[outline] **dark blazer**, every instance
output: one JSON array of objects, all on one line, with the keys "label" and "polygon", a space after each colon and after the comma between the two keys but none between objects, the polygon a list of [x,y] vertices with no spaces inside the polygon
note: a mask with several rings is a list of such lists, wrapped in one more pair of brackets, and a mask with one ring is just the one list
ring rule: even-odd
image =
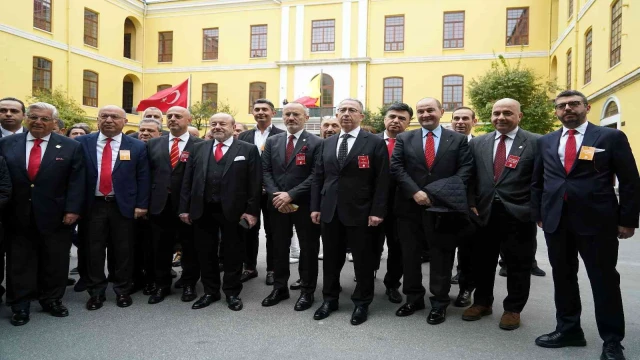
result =
[{"label": "dark blazer", "polygon": [[534,161],[537,151],[537,140],[541,135],[531,133],[520,128],[517,132],[508,155],[519,156],[519,161],[514,169],[505,167],[498,181],[494,184],[493,157],[493,150],[495,142],[496,131],[472,139],[469,144],[474,161],[474,172],[469,186],[471,195],[469,199],[470,206],[475,206],[479,214],[480,225],[485,226],[488,222],[492,203],[495,197],[499,197],[509,213],[522,222],[531,222],[530,186]]},{"label": "dark blazer", "polygon": [[[5,209],[10,201],[12,193],[12,186],[10,174],[5,159],[0,155],[0,213]],[[2,240],[2,231],[0,228],[0,243]]]},{"label": "dark blazer", "polygon": [[[280,133],[267,139],[262,157],[263,181],[265,189],[269,197],[269,204],[272,204],[273,195],[275,192],[286,191],[293,200],[292,203],[298,205],[309,206],[310,200],[311,184],[313,180],[315,169],[315,160],[320,152],[322,141],[318,136],[309,133],[305,130],[301,134],[295,146],[292,156],[288,163],[285,163],[285,154],[288,141],[287,132]],[[296,154],[305,154],[305,165],[297,165],[296,160]]]},{"label": "dark blazer", "polygon": [[[29,131],[28,130],[27,128],[23,126],[23,132],[22,134],[25,134]],[[2,132],[0,130],[0,138],[3,138],[4,136]],[[17,135],[21,135],[21,134],[17,134]]]},{"label": "dark blazer", "polygon": [[[252,144],[254,144],[255,133],[257,130],[257,128],[254,128],[243,132],[239,134],[238,139],[246,142]],[[269,138],[275,135],[286,132],[283,130],[278,128],[274,125],[273,124],[270,132],[267,137]]]},{"label": "dark blazer", "polygon": [[[242,141],[234,140],[224,156],[226,161],[221,184],[221,204],[224,216],[229,221],[239,221],[242,214],[246,213],[258,217],[260,213],[260,202],[262,178],[262,167],[259,153],[256,146]],[[181,191],[181,197],[179,213],[189,213],[192,220],[196,220],[202,217],[206,200],[204,196],[209,158],[213,156],[213,147],[215,140],[207,140],[194,145],[193,152],[189,157]],[[240,157],[245,157],[241,161]]]},{"label": "dark blazer", "polygon": [[[551,233],[556,231],[561,217],[565,193],[567,197],[568,215],[574,230],[581,235],[596,235],[600,233],[617,233],[617,226],[638,228],[640,204],[640,180],[635,160],[626,135],[621,131],[588,123],[581,146],[589,146],[604,150],[595,153],[592,161],[576,159],[572,168],[567,175],[558,153],[562,128],[541,137],[538,141],[538,155],[535,161],[533,177],[531,185],[533,221],[542,221],[544,232]],[[616,196],[613,184],[615,175],[619,181],[619,203]]]},{"label": "dark blazer", "polygon": [[424,189],[426,185],[434,181],[456,175],[460,177],[466,186],[471,175],[473,164],[473,160],[469,148],[466,135],[449,130],[443,128],[435,159],[431,171],[427,167],[423,147],[422,128],[402,133],[398,135],[392,156],[390,169],[392,177],[396,180],[398,186],[395,198],[395,212],[398,217],[413,219],[420,222],[422,208],[412,199],[415,193]]},{"label": "dark blazer", "polygon": [[81,214],[83,210],[85,191],[85,165],[83,153],[79,143],[63,136],[52,133],[43,156],[39,170],[33,182],[28,177],[26,163],[27,159],[26,150],[27,133],[10,136],[0,139],[0,153],[6,160],[10,175],[13,190],[6,224],[10,227],[16,227],[27,228],[30,224],[30,217],[32,212],[38,230],[44,234],[51,234],[63,226],[62,220],[66,213]]},{"label": "dark blazer", "polygon": [[[149,165],[145,143],[123,134],[120,150],[130,150],[130,161],[121,161],[119,154],[112,171],[112,181],[116,199],[121,215],[127,218],[134,218],[134,208],[148,209],[149,201],[150,184]],[[87,212],[91,207],[95,199],[96,186],[98,178],[97,157],[97,143],[99,132],[74,138],[82,144],[87,166],[86,187],[86,200]]]},{"label": "dark blazer", "polygon": [[[387,214],[393,213],[394,200],[397,187],[397,184],[395,180],[392,176],[390,176],[389,181],[389,190],[387,200]],[[384,140],[384,131],[376,135]],[[385,147],[386,145],[386,140],[385,142]],[[388,149],[387,152],[388,154]]]},{"label": "dark blazer", "polygon": [[[139,139],[139,132],[135,132],[128,135],[126,135],[135,139]],[[170,132],[166,130],[162,130],[161,132],[161,136],[167,136],[171,133]]]},{"label": "dark blazer", "polygon": [[[146,143],[150,169],[151,189],[149,208],[149,212],[153,215],[158,215],[162,213],[165,207],[170,190],[173,210],[177,216],[180,199],[180,195],[184,173],[186,168],[186,162],[179,161],[175,168],[171,167],[169,136],[162,136],[160,137],[151,139]],[[191,136],[185,145],[182,155],[186,153],[192,154],[194,145],[205,140]]]},{"label": "dark blazer", "polygon": [[[382,218],[386,217],[386,206],[389,184],[389,163],[386,145],[381,138],[361,129],[341,168],[338,162],[336,150],[338,142],[343,140],[338,136],[332,136],[324,140],[317,160],[311,195],[311,212],[321,212],[321,221],[327,223],[331,222],[338,206],[340,207],[339,220],[346,226],[368,226],[368,216],[374,216]],[[368,156],[369,168],[359,168],[358,156]]]}]

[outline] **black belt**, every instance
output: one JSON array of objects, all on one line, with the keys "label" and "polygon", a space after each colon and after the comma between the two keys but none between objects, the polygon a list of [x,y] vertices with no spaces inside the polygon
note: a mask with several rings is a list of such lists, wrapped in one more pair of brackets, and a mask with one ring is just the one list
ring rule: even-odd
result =
[{"label": "black belt", "polygon": [[501,199],[498,197],[494,197],[493,202],[494,203],[503,203]]},{"label": "black belt", "polygon": [[101,200],[105,202],[115,202],[116,200],[115,196],[113,195],[109,195],[107,196],[95,196],[96,200]]}]

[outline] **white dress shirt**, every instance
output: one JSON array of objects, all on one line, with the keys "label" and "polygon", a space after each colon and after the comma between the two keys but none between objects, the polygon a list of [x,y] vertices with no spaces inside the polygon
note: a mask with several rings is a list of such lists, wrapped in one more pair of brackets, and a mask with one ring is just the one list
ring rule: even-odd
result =
[{"label": "white dress shirt", "polygon": [[[232,144],[234,140],[233,135],[223,142],[224,145],[222,147],[223,156],[225,155],[229,148]],[[216,146],[220,143],[218,140],[214,140],[213,152],[215,156]]]},{"label": "white dress shirt", "polygon": [[467,134],[468,141],[472,141],[471,140],[473,137],[472,133],[471,135],[470,133],[468,136]]},{"label": "white dress shirt", "polygon": [[[515,129],[505,135],[507,135],[507,138],[505,140],[506,154],[507,158],[509,154],[514,140],[519,128],[517,125]],[[495,138],[493,150],[493,158],[495,162],[495,158],[500,138],[502,135],[500,132],[496,131],[495,134]]]},{"label": "white dress shirt", "polygon": [[[569,129],[563,126],[562,133],[558,150],[558,154],[561,162],[564,167],[565,158],[564,160],[565,154],[565,150],[568,137],[568,131]],[[574,135],[576,143],[576,152],[580,149],[584,136],[586,130],[589,122],[585,122],[576,128],[575,127],[576,132]]]},{"label": "white dress shirt", "polygon": [[[97,166],[98,174],[96,186],[95,196],[105,196],[99,191],[100,183],[100,178],[102,162],[102,158],[103,150],[106,144],[106,140],[108,137],[101,133],[99,133],[96,150],[97,156]],[[111,165],[112,173],[114,169],[116,161],[118,157],[119,151],[122,141],[122,132],[112,138],[110,145],[112,154]],[[112,190],[108,195],[115,195],[114,188]]]},{"label": "white dress shirt", "polygon": [[272,129],[273,125],[269,125],[265,130],[264,132],[261,132],[256,125],[254,139],[254,143],[257,147],[261,155],[264,148],[264,145]]},{"label": "white dress shirt", "polygon": [[[28,169],[30,153],[34,145],[34,141],[36,138],[30,133],[27,134],[26,149],[26,168]],[[41,152],[41,161],[43,157],[50,139],[51,134],[49,134],[41,139],[44,141],[40,144]]]},{"label": "white dress shirt", "polygon": [[[351,135],[347,140],[347,145],[348,149],[347,154],[349,153],[358,135],[361,130],[359,126],[348,133],[350,135]],[[340,145],[345,139],[341,138],[343,137],[341,136],[345,134],[344,130],[341,130],[338,136],[339,136],[336,149],[336,157],[338,157]]]},{"label": "white dress shirt", "polygon": [[292,135],[294,135],[293,143],[294,147],[295,147],[299,138],[304,130],[303,128],[302,130],[301,130],[294,134],[292,134],[287,131],[286,132],[286,142],[288,145],[289,137]]},{"label": "white dress shirt", "polygon": [[[183,152],[187,142],[189,140],[190,134],[186,132],[177,138],[181,138],[179,139],[181,140],[178,142],[178,146],[180,154]],[[169,134],[169,153],[171,153],[171,149],[173,145],[174,138],[176,138],[176,137],[171,134]]]},{"label": "white dress shirt", "polygon": [[3,137],[10,136],[10,135],[19,134],[24,132],[24,130],[23,126],[20,126],[20,127],[15,133],[11,131],[5,129],[4,127],[0,126],[0,130],[2,133]]}]

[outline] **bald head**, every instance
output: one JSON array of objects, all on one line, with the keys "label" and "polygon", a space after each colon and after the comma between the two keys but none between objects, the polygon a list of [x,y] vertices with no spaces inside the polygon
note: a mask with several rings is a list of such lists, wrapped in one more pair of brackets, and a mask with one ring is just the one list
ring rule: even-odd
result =
[{"label": "bald head", "polygon": [[116,136],[121,133],[124,126],[127,122],[126,113],[123,109],[117,106],[113,105],[108,105],[101,108],[98,112],[98,117],[97,119],[99,131],[108,137]]},{"label": "bald head", "polygon": [[495,102],[492,111],[491,120],[493,125],[498,132],[502,134],[507,134],[517,128],[522,117],[521,107],[520,103],[516,100],[508,98],[504,98]]},{"label": "bald head", "polygon": [[199,131],[196,127],[192,126],[188,126],[188,131],[191,136],[200,137],[200,135]]},{"label": "bald head", "polygon": [[510,106],[516,106],[519,113],[521,110],[521,106],[520,102],[514,99],[508,98],[504,98],[499,100],[494,103],[494,108],[496,105],[501,106],[507,105]]},{"label": "bald head", "polygon": [[178,106],[174,106],[169,109],[166,114],[167,120],[167,126],[171,132],[173,136],[178,137],[186,133],[191,122],[192,118],[190,112],[186,108]]},{"label": "bald head", "polygon": [[442,105],[440,101],[438,99],[431,97],[427,97],[420,99],[417,104],[417,105],[427,103],[431,103],[435,104],[438,108],[438,109],[442,109]]},{"label": "bald head", "polygon": [[235,126],[235,120],[232,115],[225,113],[215,113],[210,119],[209,123],[213,137],[213,138],[219,142],[223,142],[233,135]]}]

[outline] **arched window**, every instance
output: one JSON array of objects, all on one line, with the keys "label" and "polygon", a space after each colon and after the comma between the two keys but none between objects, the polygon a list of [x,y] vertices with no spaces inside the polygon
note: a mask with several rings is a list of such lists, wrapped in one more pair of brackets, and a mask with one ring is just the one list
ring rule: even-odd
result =
[{"label": "arched window", "polygon": [[592,29],[589,29],[585,35],[585,40],[584,75],[584,84],[591,82],[592,57]]},{"label": "arched window", "polygon": [[[333,107],[334,97],[334,81],[332,77],[327,74],[323,74],[322,78],[321,87],[321,102],[320,107]],[[316,79],[320,75],[315,75],[312,80]]]},{"label": "arched window", "polygon": [[403,98],[403,77],[390,77],[383,79],[383,104],[386,105],[391,104],[395,102],[402,102]]},{"label": "arched window", "polygon": [[99,106],[98,105],[98,74],[92,71],[84,70],[83,75],[83,105],[95,107]]},{"label": "arched window", "polygon": [[445,111],[452,111],[458,107],[463,106],[463,76],[459,75],[447,75],[443,77],[442,104]]},{"label": "arched window", "polygon": [[157,86],[157,92],[160,92],[161,91],[169,88],[173,86],[172,85],[166,84],[162,84]]},{"label": "arched window", "polygon": [[605,110],[604,117],[605,118],[606,118],[619,114],[619,111],[617,103],[615,101],[611,101],[607,106]]},{"label": "arched window", "polygon": [[217,108],[218,100],[218,83],[207,83],[202,85],[202,103],[206,103],[210,104],[212,108]]},{"label": "arched window", "polygon": [[610,67],[612,67],[620,62],[621,52],[621,39],[622,17],[622,1],[618,0],[612,4],[611,11],[611,29],[610,52]]},{"label": "arched window", "polygon": [[252,82],[251,84],[250,82],[249,101],[249,113],[252,113],[253,107],[254,102],[259,99],[264,98],[266,98],[266,83],[264,82]]},{"label": "arched window", "polygon": [[38,91],[51,91],[52,85],[52,62],[44,58],[34,57],[33,60],[32,86],[32,90],[34,93]]}]

